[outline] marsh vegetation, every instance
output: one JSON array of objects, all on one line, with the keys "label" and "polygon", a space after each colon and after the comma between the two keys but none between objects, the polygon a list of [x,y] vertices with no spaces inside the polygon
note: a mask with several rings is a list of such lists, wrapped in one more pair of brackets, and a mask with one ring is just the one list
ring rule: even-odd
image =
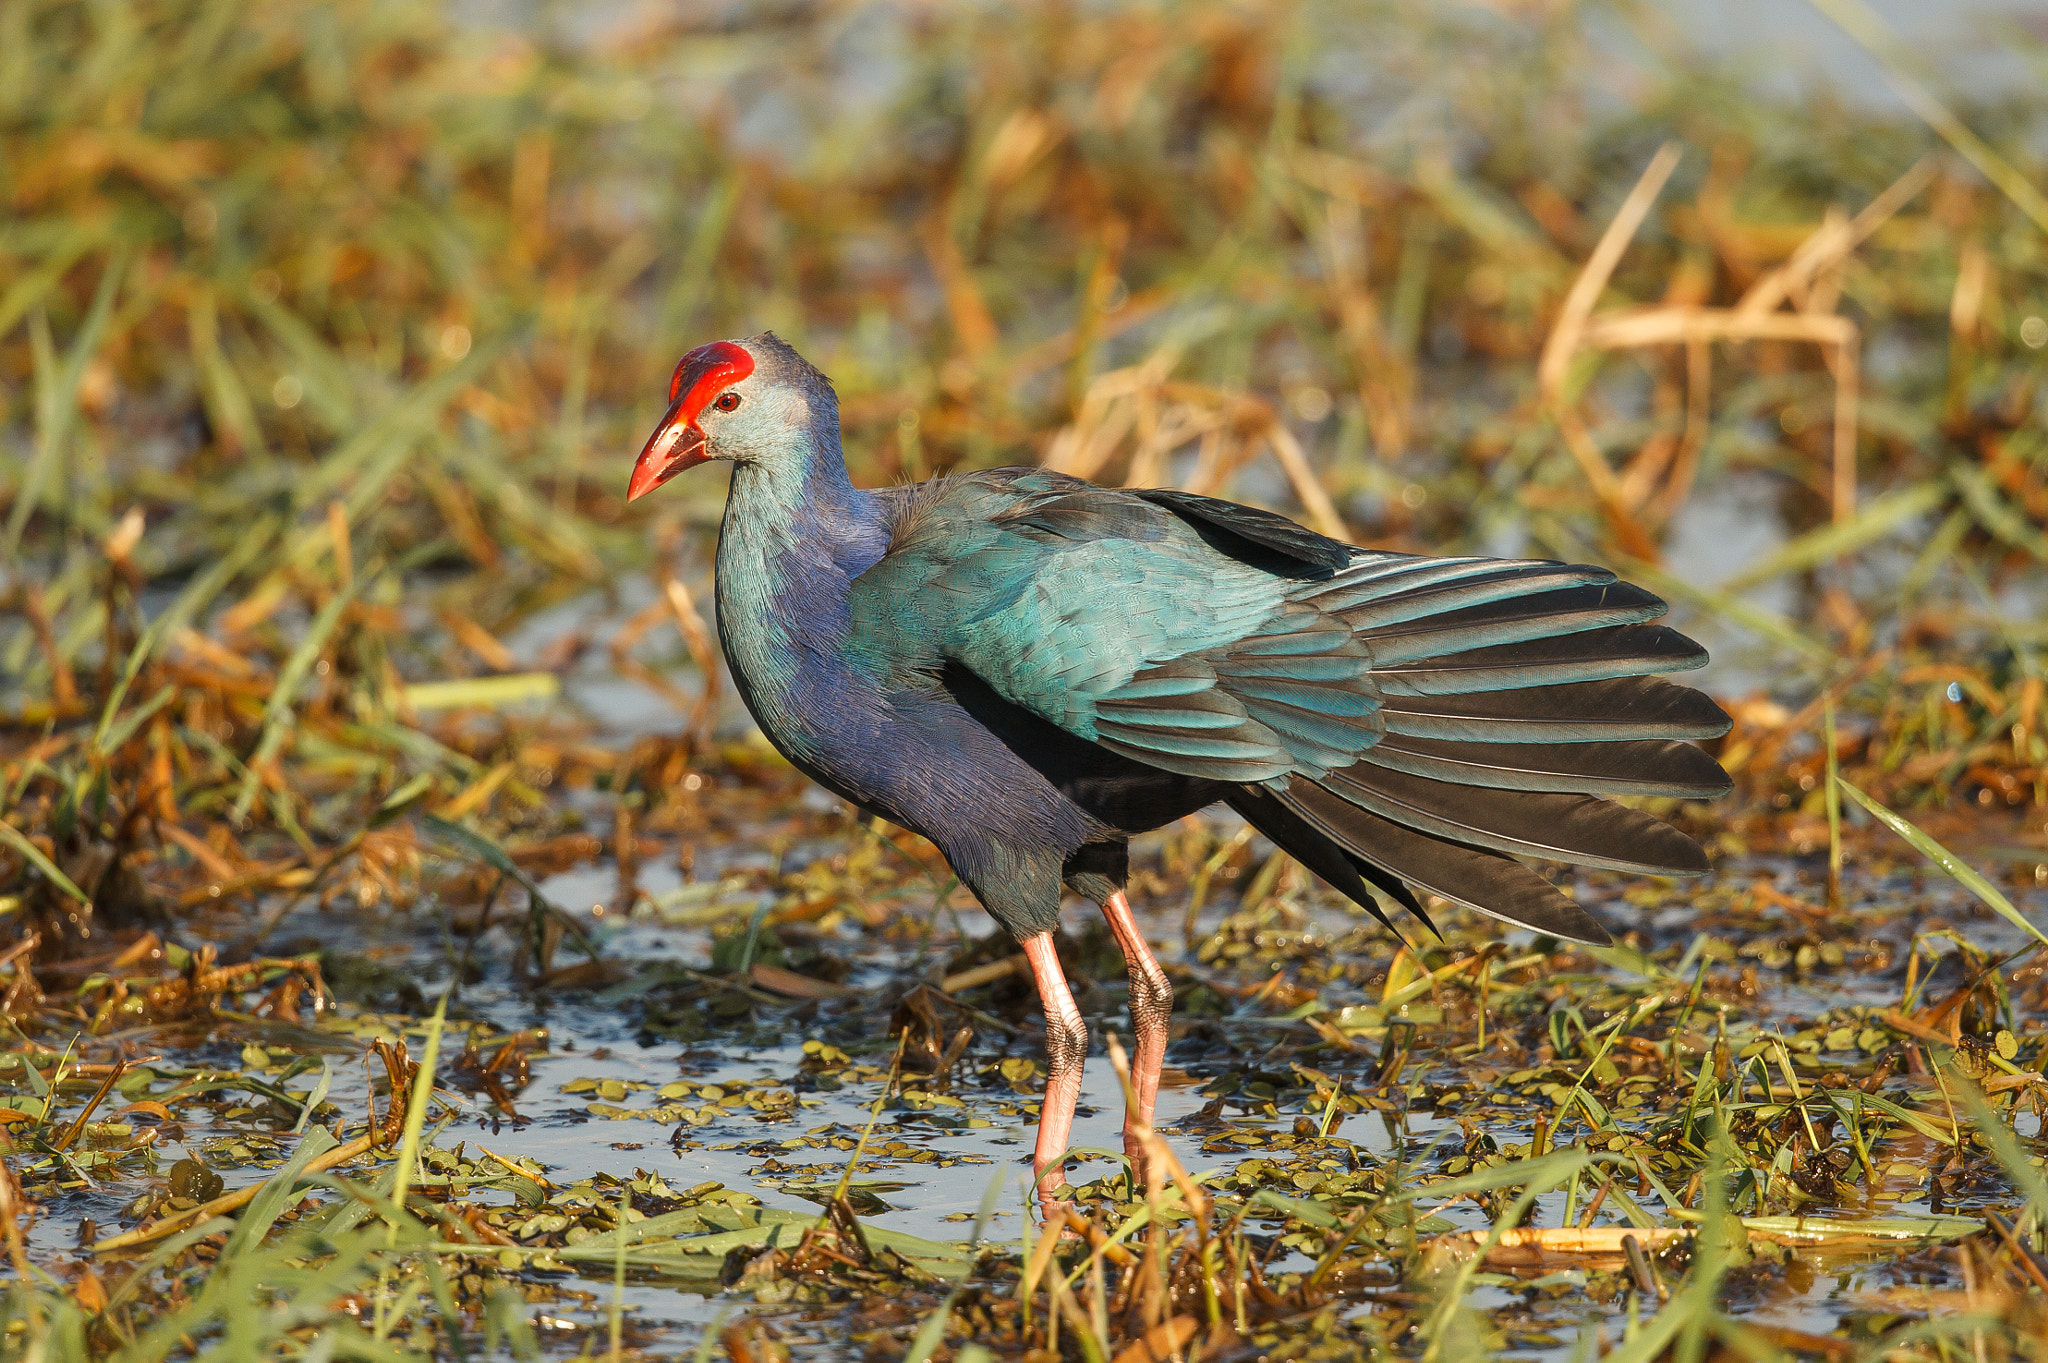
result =
[{"label": "marsh vegetation", "polygon": [[[1402,1357],[2031,1359],[2048,1339],[2042,913],[2048,906],[2048,361],[2042,97],[1946,88],[1846,0],[1825,4],[1916,92],[1918,115],[1829,96],[1766,97],[1631,5],[758,6],[490,11],[396,0],[17,0],[0,15],[0,1233],[10,1266],[0,1358],[633,1356],[1091,1360]],[[1196,816],[1141,843],[1133,893],[1180,994],[1150,1186],[1113,1157],[1121,957],[1080,912],[1063,946],[1096,1036],[1065,1240],[1023,1217],[1024,1157],[1043,1079],[1029,982],[930,846],[812,791],[757,737],[722,681],[707,596],[721,488],[684,482],[627,511],[624,476],[686,346],[772,326],[834,377],[861,482],[1013,462],[1239,497],[1376,548],[1602,561],[1663,595],[1714,651],[1729,799],[1655,807],[1714,849],[1704,884],[1580,874],[1564,882],[1621,940],[1585,951],[1443,908],[1441,938],[1387,933],[1231,818]],[[2015,27],[2004,41],[2038,66],[2048,40]]]}]

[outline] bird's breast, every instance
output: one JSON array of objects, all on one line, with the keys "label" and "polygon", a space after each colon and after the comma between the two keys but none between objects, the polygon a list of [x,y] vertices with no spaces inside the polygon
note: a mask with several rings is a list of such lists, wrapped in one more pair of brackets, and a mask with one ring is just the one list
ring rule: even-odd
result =
[{"label": "bird's breast", "polygon": [[739,694],[767,738],[792,764],[842,797],[872,806],[871,769],[891,740],[892,717],[881,689],[853,665],[847,646],[849,578],[839,566],[785,537],[728,522],[720,542],[715,600],[720,641]]},{"label": "bird's breast", "polygon": [[1102,827],[911,660],[887,656],[874,639],[856,640],[849,607],[853,574],[835,560],[778,536],[774,529],[736,523],[729,513],[719,550],[716,601],[720,637],[738,692],[770,742],[799,770],[850,803],[933,839],[949,854],[993,838],[1063,851],[1083,844]]}]

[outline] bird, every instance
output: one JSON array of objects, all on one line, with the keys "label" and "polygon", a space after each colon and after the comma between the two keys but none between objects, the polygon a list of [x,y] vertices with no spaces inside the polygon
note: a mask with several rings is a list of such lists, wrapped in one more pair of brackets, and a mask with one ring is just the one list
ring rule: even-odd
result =
[{"label": "bird", "polygon": [[1705,852],[1681,830],[1612,796],[1712,798],[1730,790],[1730,777],[1697,742],[1725,735],[1731,720],[1708,696],[1657,675],[1704,666],[1706,650],[1658,620],[1666,604],[1601,567],[1524,559],[1421,556],[1347,546],[1272,512],[1170,488],[1111,488],[1031,465],[951,473],[914,484],[858,489],[845,466],[836,394],[827,377],[771,332],[690,349],[673,371],[664,412],[630,472],[629,503],[708,460],[733,464],[715,557],[716,628],[735,687],[764,734],[795,768],[856,808],[929,839],[1025,956],[1046,1020],[1046,1085],[1032,1160],[1042,1214],[1055,1215],[1089,1037],[1053,944],[1065,890],[1099,906],[1127,965],[1133,1046],[1123,1140],[1136,1177],[1143,1168],[1168,1037],[1173,987],[1135,920],[1127,895],[1130,839],[1221,802],[1302,865],[1392,928],[1380,895],[1434,931],[1418,895],[1430,894],[1553,938],[1598,945],[1612,940],[1602,923],[1521,858],[1660,876],[1705,874]]}]

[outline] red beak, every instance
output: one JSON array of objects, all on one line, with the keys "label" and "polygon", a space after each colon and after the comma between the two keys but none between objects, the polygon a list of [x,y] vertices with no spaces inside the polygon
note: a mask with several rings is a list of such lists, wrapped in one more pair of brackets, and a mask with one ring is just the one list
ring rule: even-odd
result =
[{"label": "red beak", "polygon": [[634,467],[629,484],[627,498],[629,503],[650,492],[680,472],[706,461],[706,436],[695,424],[694,415],[685,416],[682,401],[673,405],[647,442]]}]

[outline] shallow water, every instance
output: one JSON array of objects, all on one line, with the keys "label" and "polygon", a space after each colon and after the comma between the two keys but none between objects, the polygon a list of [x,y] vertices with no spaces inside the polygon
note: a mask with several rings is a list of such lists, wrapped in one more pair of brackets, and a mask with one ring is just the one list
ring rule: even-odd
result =
[{"label": "shallow water", "polygon": [[[459,990],[453,1016],[495,1034],[545,1027],[548,1036],[510,1120],[481,1100],[442,1090],[459,1112],[437,1138],[443,1149],[465,1141],[510,1158],[537,1158],[555,1184],[646,1169],[679,1189],[711,1181],[758,1195],[769,1207],[809,1208],[791,1186],[837,1180],[850,1155],[829,1141],[860,1137],[882,1086],[869,1079],[827,1091],[801,1077],[805,1040],[821,1039],[869,1063],[887,1065],[887,1003],[918,979],[934,980],[955,948],[952,914],[925,939],[893,940],[848,922],[824,939],[851,967],[852,999],[757,1007],[732,1035],[688,1043],[649,1037],[632,998],[516,986],[506,965],[515,944],[508,928],[490,930],[479,977]],[[867,1224],[946,1242],[963,1239],[993,1179],[1004,1183],[986,1238],[1015,1244],[1035,1118],[1033,1094],[968,1078],[933,1103],[884,1107],[851,1188]],[[1303,1044],[1302,1025],[1240,1007],[1233,1018],[1179,1022],[1210,1037],[1176,1044],[1160,1099],[1159,1126],[1192,1172],[1229,1168],[1241,1160],[1203,1152],[1205,1085],[1271,1049]],[[603,907],[619,885],[615,866],[598,862],[547,877],[541,889],[559,905],[581,906],[608,959],[631,971],[665,960],[708,970],[715,938],[709,926],[663,924],[650,910],[684,885],[671,857],[640,866],[641,915],[626,922]],[[1848,898],[1864,906],[1865,939],[1898,941],[1939,914],[1988,952],[2011,951],[2022,938],[2008,923],[1976,917],[1964,892],[1902,859],[1852,869]],[[1728,888],[1767,880],[1789,893],[1815,898],[1811,858],[1727,858],[1716,878],[1633,911],[1615,897],[1637,884],[1613,877],[1580,879],[1580,896],[1602,902],[1616,926],[1635,925],[1647,952],[1692,940],[1701,903],[1726,902]],[[430,998],[448,979],[449,939],[425,906],[405,916],[300,912],[279,925],[273,942],[348,940],[348,951],[402,971]],[[1482,1272],[1471,1303],[1512,1320],[1516,1354],[1565,1357],[1584,1319],[1618,1337],[1621,1299],[1593,1306],[1575,1291],[1552,1297]],[[1850,1004],[1896,1005],[1902,985],[1894,972],[1763,970],[1748,1018],[1792,1033],[1806,1017]],[[681,1078],[735,1092],[794,1091],[794,1115],[738,1109],[702,1126],[592,1113],[592,1101],[612,1096],[611,1108],[648,1105],[649,1088],[593,1093],[592,1082],[658,1087]],[[1404,1101],[1399,1111],[1359,1112],[1338,1129],[1364,1164],[1400,1156],[1426,1170],[1465,1139],[1456,1119]],[[1895,1275],[1881,1256],[1818,1275],[1808,1290],[1753,1303],[1751,1316],[1821,1334]],[[162,1162],[190,1153],[221,1170],[231,1186],[261,1179],[289,1145],[252,1118],[207,1126],[188,1120]],[[679,1349],[747,1303],[637,1276],[626,1291],[635,1322]],[[1075,1147],[1120,1150],[1121,1099],[1099,1043],[1104,1026],[1121,1028],[1120,988],[1082,990],[1098,1044],[1087,1068]],[[110,1226],[137,1187],[111,1185],[58,1197],[29,1231],[31,1254],[64,1258],[84,1216]],[[1035,1012],[1016,1001],[986,1003],[999,1025],[979,1026],[968,1067],[1041,1055]],[[311,1039],[302,1029],[227,1021],[202,1044],[154,1049],[167,1058],[223,1063],[246,1041],[302,1051]],[[331,1036],[329,1100],[353,1120],[371,1104],[371,1080],[350,1036]],[[1180,946],[1180,901],[1167,901],[1142,914],[1149,935],[1182,978],[1221,978]],[[838,1358],[827,1309],[788,1307],[782,1335],[801,1357]],[[1286,931],[1340,937],[1358,924],[1319,893],[1305,893]],[[698,848],[695,867],[705,879],[769,858],[769,849],[744,839]],[[589,1309],[557,1303],[549,1319],[589,1324],[610,1300],[609,1273],[584,1272]],[[1285,1131],[1295,1118],[1225,1110],[1222,1121],[1239,1132]],[[1371,1002],[1373,990],[1340,980],[1321,989],[1326,1008]],[[1922,1196],[1892,1190],[1868,1215],[1934,1212]],[[782,853],[784,874],[841,845],[825,835]],[[1465,1201],[1438,1209],[1458,1229],[1484,1229],[1491,1217]],[[330,1026],[367,1036],[378,1019],[347,1004]],[[1563,1192],[1540,1197],[1533,1223],[1557,1225],[1565,1212]],[[1079,1163],[1069,1181],[1086,1184],[1119,1168],[1109,1157]],[[2048,891],[2019,889],[2014,898],[2037,919],[2048,918]],[[1501,1145],[1530,1139],[1528,1125],[1505,1121],[1488,1131]],[[770,896],[737,892],[735,917],[741,922]],[[1201,917],[1206,933],[1238,906],[1224,898]],[[1323,1055],[1316,1065],[1356,1074],[1360,1062]],[[972,937],[990,929],[972,910],[956,917]],[[1306,1266],[1291,1250],[1274,1257],[1269,1272]],[[1529,933],[1502,930],[1512,952],[1529,946]],[[1069,929],[1088,922],[1087,906],[1069,905]]]}]

